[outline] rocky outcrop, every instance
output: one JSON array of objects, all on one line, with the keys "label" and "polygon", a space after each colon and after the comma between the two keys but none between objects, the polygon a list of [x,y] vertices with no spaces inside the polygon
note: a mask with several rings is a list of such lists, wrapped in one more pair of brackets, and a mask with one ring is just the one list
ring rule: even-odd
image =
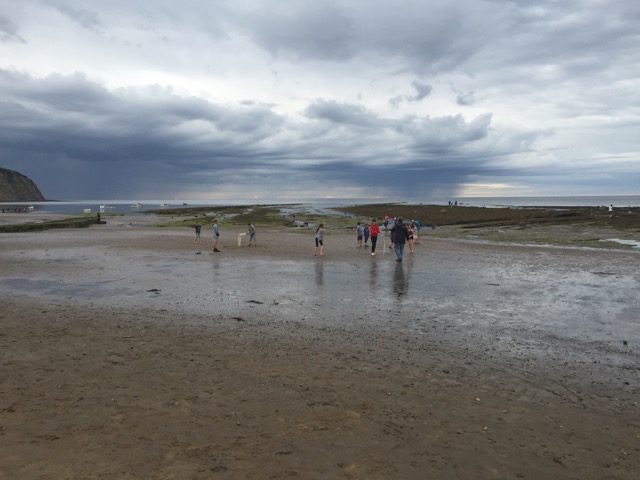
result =
[{"label": "rocky outcrop", "polygon": [[0,201],[18,202],[27,201],[44,201],[45,199],[39,189],[32,180],[16,171],[2,168],[0,168]]}]

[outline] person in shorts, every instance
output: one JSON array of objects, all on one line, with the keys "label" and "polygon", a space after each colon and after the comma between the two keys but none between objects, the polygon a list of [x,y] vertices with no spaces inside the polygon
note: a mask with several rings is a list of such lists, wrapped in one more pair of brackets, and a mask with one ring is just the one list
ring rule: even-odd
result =
[{"label": "person in shorts", "polygon": [[323,241],[325,229],[323,223],[321,223],[318,227],[316,231],[315,240],[314,256],[316,256],[316,253],[318,249],[319,249],[321,257],[322,255],[323,257]]}]

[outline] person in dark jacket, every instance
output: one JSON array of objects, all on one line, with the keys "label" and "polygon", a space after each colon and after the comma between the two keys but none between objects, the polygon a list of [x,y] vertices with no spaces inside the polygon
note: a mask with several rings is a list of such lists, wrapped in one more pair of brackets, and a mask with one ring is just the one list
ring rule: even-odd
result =
[{"label": "person in dark jacket", "polygon": [[396,251],[397,261],[402,261],[402,258],[405,244],[409,238],[409,233],[407,227],[403,222],[402,217],[398,217],[391,230],[392,234],[395,251]]}]

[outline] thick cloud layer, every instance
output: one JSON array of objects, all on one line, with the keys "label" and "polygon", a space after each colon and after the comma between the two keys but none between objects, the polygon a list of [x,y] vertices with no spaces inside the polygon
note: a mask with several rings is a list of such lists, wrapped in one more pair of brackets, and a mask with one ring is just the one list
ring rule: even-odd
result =
[{"label": "thick cloud layer", "polygon": [[35,180],[48,198],[69,199],[303,199],[324,196],[391,199],[484,195],[637,194],[640,181],[640,60],[640,6],[624,1],[539,2],[406,0],[399,2],[222,1],[202,2],[31,0],[16,2],[0,1],[0,166],[20,171]]}]

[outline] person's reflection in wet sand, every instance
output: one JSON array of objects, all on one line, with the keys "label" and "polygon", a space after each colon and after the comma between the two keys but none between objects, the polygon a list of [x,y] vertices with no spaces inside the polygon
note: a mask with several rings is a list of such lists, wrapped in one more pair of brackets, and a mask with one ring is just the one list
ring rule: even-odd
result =
[{"label": "person's reflection in wet sand", "polygon": [[397,297],[399,298],[407,294],[408,289],[408,285],[407,276],[404,269],[402,262],[396,262],[395,266],[394,275],[393,290]]},{"label": "person's reflection in wet sand", "polygon": [[377,263],[378,262],[374,261],[370,263],[369,282],[370,288],[373,292],[377,290],[377,279],[378,275],[377,268]]},{"label": "person's reflection in wet sand", "polygon": [[218,262],[213,262],[213,282],[217,284],[219,282],[220,266]]},{"label": "person's reflection in wet sand", "polygon": [[324,280],[324,263],[320,261],[316,263],[315,268],[315,281],[317,286],[323,286]]}]

